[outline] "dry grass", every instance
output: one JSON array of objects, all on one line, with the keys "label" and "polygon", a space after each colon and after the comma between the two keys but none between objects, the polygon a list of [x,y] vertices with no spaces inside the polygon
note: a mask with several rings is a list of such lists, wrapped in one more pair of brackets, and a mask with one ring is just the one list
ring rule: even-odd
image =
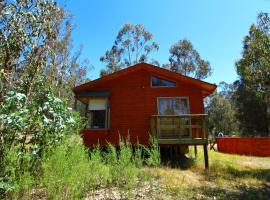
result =
[{"label": "dry grass", "polygon": [[[245,156],[234,155],[219,153],[220,152],[209,151],[209,156],[210,166],[209,171],[205,171],[204,166],[203,153],[201,148],[199,148],[197,160],[188,169],[184,170],[177,168],[164,167],[158,168],[151,168],[147,169],[148,172],[160,176],[160,184],[164,184],[172,200],[173,199],[250,199],[254,199],[258,200],[263,199],[270,199],[270,158],[264,158]],[[194,152],[190,152],[189,156],[191,160]]]}]

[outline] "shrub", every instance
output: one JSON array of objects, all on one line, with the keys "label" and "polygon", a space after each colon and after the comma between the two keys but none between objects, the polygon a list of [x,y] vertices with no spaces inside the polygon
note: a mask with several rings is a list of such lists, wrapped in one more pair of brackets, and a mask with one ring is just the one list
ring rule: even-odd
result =
[{"label": "shrub", "polygon": [[[161,160],[158,158],[159,150],[156,142],[153,137],[150,148],[138,145],[133,149],[128,139],[120,141],[119,149],[109,143],[105,152],[99,147],[90,149],[88,153],[83,144],[80,136],[74,134],[70,136],[65,136],[63,140],[54,148],[43,154],[40,163],[40,169],[35,173],[30,173],[26,170],[17,177],[13,167],[18,160],[16,159],[17,149],[12,149],[6,156],[6,169],[10,169],[6,177],[10,177],[10,181],[5,181],[6,185],[1,186],[12,191],[10,197],[15,198],[31,198],[32,192],[41,190],[48,199],[74,199],[83,198],[88,190],[93,190],[99,187],[109,187],[113,185],[119,187],[120,191],[130,192],[133,188],[137,186],[139,180],[145,181],[149,180],[149,176],[141,168],[145,163],[149,166],[157,166]],[[144,157],[144,153],[148,154]]]},{"label": "shrub", "polygon": [[161,162],[160,155],[160,150],[157,139],[153,136],[150,136],[150,147],[148,147],[144,148],[146,152],[147,157],[146,160],[146,164],[149,166],[159,166]]},{"label": "shrub", "polygon": [[90,168],[89,158],[79,136],[73,136],[70,138],[65,140],[42,160],[42,164],[43,174],[41,182],[43,187],[47,188],[48,197],[51,199],[57,199],[70,198],[72,199],[81,197],[81,196],[88,186],[90,184],[91,176],[89,168]]},{"label": "shrub", "polygon": [[[112,177],[110,167],[107,163],[114,162],[116,162],[113,160],[118,158],[116,158],[111,157],[112,153],[111,152],[109,157],[108,154],[102,154],[100,147],[93,148],[95,149],[90,150],[90,156],[89,163],[90,167],[89,169],[91,173],[89,177],[89,183],[90,181],[89,187],[91,188],[95,188],[102,185],[105,186],[108,184],[110,184],[112,181]],[[114,151],[113,148],[115,147],[111,146],[112,150],[113,151]]]},{"label": "shrub", "polygon": [[111,165],[111,172],[113,177],[113,182],[117,185],[124,188],[125,189],[129,189],[133,187],[136,182],[137,177],[139,173],[134,162],[133,161],[133,150],[128,137],[126,140],[120,138],[119,145],[119,150],[117,159],[117,163],[110,163]]},{"label": "shrub", "polygon": [[50,90],[44,85],[42,76],[37,83],[36,93],[31,96],[27,97],[24,93],[16,91],[9,91],[5,97],[0,110],[0,135],[1,139],[0,148],[0,153],[4,152],[0,156],[0,186],[2,190],[9,191],[6,187],[15,189],[19,187],[17,183],[19,183],[22,175],[30,173],[33,175],[39,174],[40,166],[40,158],[47,152],[54,149],[61,141],[66,136],[77,132],[81,126],[82,122],[78,114],[70,109],[67,105],[67,102],[56,98]]},{"label": "shrub", "polygon": [[144,162],[144,153],[143,155],[144,146],[143,146],[139,144],[138,143],[135,147],[134,151],[133,160],[134,163],[137,168],[138,166],[138,168],[143,166]]}]

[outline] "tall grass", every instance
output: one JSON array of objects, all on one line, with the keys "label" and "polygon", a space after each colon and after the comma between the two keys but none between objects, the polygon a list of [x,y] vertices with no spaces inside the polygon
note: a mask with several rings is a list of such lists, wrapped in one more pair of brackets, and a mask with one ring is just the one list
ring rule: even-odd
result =
[{"label": "tall grass", "polygon": [[46,156],[42,162],[43,176],[42,175],[41,185],[47,189],[47,194],[50,199],[65,199],[69,198],[82,197],[81,195],[86,188],[86,187],[90,182],[91,170],[89,170],[89,159],[87,153],[81,143],[80,139],[76,137],[73,137],[68,140],[66,140],[47,156]]},{"label": "tall grass", "polygon": [[150,146],[149,148],[145,148],[145,150],[147,154],[146,164],[149,166],[159,166],[161,162],[160,151],[159,145],[157,139],[155,137],[151,136],[150,137]]},{"label": "tall grass", "polygon": [[116,147],[111,144],[104,150],[99,147],[89,150],[85,149],[81,139],[79,136],[73,136],[66,139],[52,151],[44,156],[41,161],[41,168],[40,172],[35,174],[23,173],[16,183],[12,193],[12,198],[18,198],[23,196],[26,198],[31,198],[32,192],[34,190],[43,193],[42,195],[50,199],[79,199],[84,197],[90,191],[100,187],[105,187],[116,186],[120,189],[127,192],[133,188],[136,187],[141,178],[143,180],[150,177],[145,174],[145,170],[140,170],[145,166],[156,166],[160,164],[159,152],[159,148],[153,139],[151,139],[151,144],[148,148],[141,145],[134,147],[130,144],[129,139],[121,139],[119,143],[119,147]]}]

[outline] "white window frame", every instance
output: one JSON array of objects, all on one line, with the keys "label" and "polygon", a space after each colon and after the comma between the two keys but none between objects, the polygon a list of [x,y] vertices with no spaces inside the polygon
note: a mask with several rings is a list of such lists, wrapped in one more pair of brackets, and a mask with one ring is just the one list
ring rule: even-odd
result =
[{"label": "white window frame", "polygon": [[159,99],[168,99],[172,98],[181,99],[186,99],[187,101],[188,110],[188,114],[190,114],[190,110],[189,97],[187,96],[180,96],[174,97],[175,96],[171,97],[157,97],[157,107],[158,115],[160,115],[159,108]]},{"label": "white window frame", "polygon": [[[89,123],[87,128],[86,126],[87,131],[88,130],[105,130],[109,129],[110,124],[109,120],[110,122],[110,114],[109,99],[107,98],[90,98],[89,101],[91,101],[91,99],[106,99],[105,112],[105,124],[104,128],[91,128]],[[91,110],[89,108],[89,102],[86,107],[86,114],[85,112],[86,116],[84,116],[88,118],[86,119],[89,119],[87,115],[87,114],[91,112]]]},{"label": "white window frame", "polygon": [[[173,96],[171,97],[157,97],[157,107],[158,115],[161,115],[159,111],[159,99],[167,99],[174,98],[181,99],[185,99],[187,100],[188,112],[187,114],[190,114],[190,110],[189,97],[187,96],[176,96],[178,97]],[[158,128],[158,133],[160,133],[160,128],[159,126],[160,122],[159,120],[157,124],[158,124],[157,130]],[[191,137],[192,133],[189,128],[189,134]],[[191,124],[191,120],[189,118],[189,124]],[[174,116],[178,116],[180,115],[176,115]],[[184,113],[183,115],[185,115]]]}]

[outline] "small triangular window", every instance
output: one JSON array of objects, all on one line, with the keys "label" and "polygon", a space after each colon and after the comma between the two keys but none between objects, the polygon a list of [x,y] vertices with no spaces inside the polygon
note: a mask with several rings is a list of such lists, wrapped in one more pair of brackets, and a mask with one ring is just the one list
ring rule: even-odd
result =
[{"label": "small triangular window", "polygon": [[169,80],[164,79],[154,76],[153,75],[151,79],[152,85],[152,87],[172,87],[176,86],[176,82]]}]

